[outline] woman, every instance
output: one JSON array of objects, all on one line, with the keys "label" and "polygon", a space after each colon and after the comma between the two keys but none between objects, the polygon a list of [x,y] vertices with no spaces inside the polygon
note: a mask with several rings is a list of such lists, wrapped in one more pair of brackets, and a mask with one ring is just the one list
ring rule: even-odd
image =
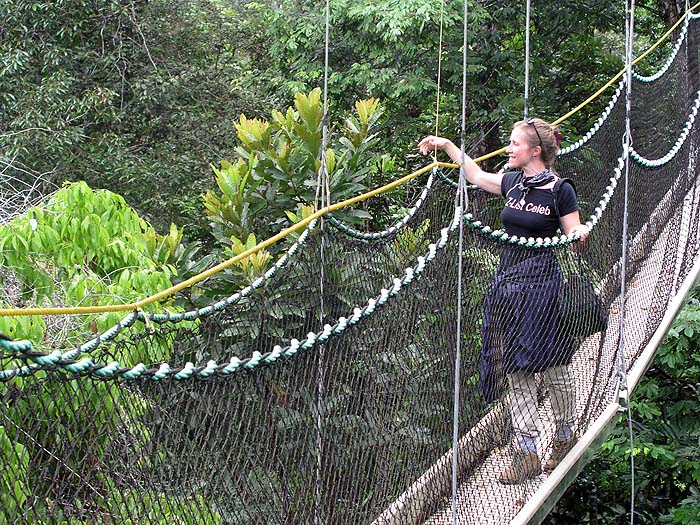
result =
[{"label": "woman", "polygon": [[[502,472],[498,480],[504,483],[518,483],[553,470],[575,443],[574,424],[576,415],[574,381],[568,368],[574,349],[573,343],[557,331],[558,297],[563,278],[552,249],[532,249],[508,245],[503,248],[493,285],[486,300],[482,331],[481,378],[484,395],[490,403],[499,393],[499,373],[506,372],[510,388],[510,411],[516,439],[515,453],[511,465]],[[463,172],[469,182],[490,193],[503,195],[506,200],[501,216],[504,230],[509,234],[527,238],[554,237],[559,228],[568,235],[579,235],[582,243],[590,231],[580,221],[576,192],[570,184],[561,184],[555,204],[552,190],[558,177],[553,168],[561,137],[557,128],[536,117],[514,124],[507,150],[509,172],[486,173],[468,156],[462,157],[460,149],[448,139],[436,136],[426,136],[418,144],[420,152],[426,155],[436,149],[445,151],[456,164],[463,164]],[[543,468],[537,452],[538,390],[536,372],[541,375],[544,385],[549,391],[556,428],[551,456]]]}]

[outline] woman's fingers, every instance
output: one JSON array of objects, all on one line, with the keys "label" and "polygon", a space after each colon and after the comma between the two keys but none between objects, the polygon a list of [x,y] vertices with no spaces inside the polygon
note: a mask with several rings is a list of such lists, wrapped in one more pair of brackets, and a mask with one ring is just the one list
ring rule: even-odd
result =
[{"label": "woman's fingers", "polygon": [[583,224],[580,224],[573,227],[570,234],[578,235],[581,242],[585,241],[588,236],[590,232],[589,227]]},{"label": "woman's fingers", "polygon": [[420,152],[425,155],[431,151],[434,147],[434,138],[436,137],[431,136],[427,136],[420,141],[418,145]]},{"label": "woman's fingers", "polygon": [[435,149],[442,149],[448,140],[441,137],[430,135],[422,139],[418,144],[419,149],[421,153],[425,155],[429,153]]}]

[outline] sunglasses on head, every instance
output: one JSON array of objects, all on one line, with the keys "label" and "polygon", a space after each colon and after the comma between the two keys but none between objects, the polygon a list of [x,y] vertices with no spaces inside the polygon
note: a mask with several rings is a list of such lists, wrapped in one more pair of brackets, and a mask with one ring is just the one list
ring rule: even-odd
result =
[{"label": "sunglasses on head", "polygon": [[534,118],[528,118],[526,121],[527,124],[532,126],[534,129],[537,135],[539,143],[539,145],[542,149],[543,146],[542,141],[536,126]]}]

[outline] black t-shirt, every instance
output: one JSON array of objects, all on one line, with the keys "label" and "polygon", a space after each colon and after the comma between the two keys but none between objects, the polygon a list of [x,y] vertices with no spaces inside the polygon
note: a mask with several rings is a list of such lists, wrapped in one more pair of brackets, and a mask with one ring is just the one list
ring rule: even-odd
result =
[{"label": "black t-shirt", "polygon": [[555,236],[560,226],[560,217],[579,210],[578,202],[574,188],[569,184],[565,183],[560,186],[558,193],[558,199],[559,217],[555,212],[553,192],[550,188],[530,188],[523,201],[523,192],[517,187],[523,176],[521,171],[503,173],[501,191],[506,200],[501,216],[504,228],[508,234],[526,238],[551,237]]}]

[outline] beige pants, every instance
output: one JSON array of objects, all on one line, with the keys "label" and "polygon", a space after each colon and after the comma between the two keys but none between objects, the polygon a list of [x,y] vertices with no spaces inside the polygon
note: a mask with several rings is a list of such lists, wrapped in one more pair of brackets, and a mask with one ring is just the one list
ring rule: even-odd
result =
[{"label": "beige pants", "polygon": [[522,371],[517,371],[507,375],[510,387],[510,404],[511,416],[516,438],[521,448],[536,452],[536,442],[539,432],[537,423],[539,419],[538,404],[538,384],[537,375],[541,377],[544,388],[549,392],[554,420],[556,439],[570,439],[573,435],[573,427],[576,416],[576,406],[575,383],[568,366],[564,365],[549,368],[539,374]]}]

